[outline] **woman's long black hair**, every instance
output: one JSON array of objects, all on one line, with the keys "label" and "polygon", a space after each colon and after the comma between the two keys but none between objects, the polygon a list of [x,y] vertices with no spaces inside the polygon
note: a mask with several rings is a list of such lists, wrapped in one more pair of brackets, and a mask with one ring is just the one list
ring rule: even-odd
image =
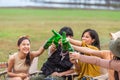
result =
[{"label": "woman's long black hair", "polygon": [[100,43],[98,34],[95,30],[91,29],[86,29],[82,34],[81,39],[83,37],[84,33],[89,32],[89,33],[91,37],[91,38],[95,40],[92,44],[92,45],[98,47],[96,48],[100,49]]},{"label": "woman's long black hair", "polygon": [[[30,54],[30,53],[29,51],[26,57],[25,64],[29,66],[31,65]],[[23,42],[22,41],[26,39],[29,40],[30,43],[30,41],[28,37],[26,36],[22,36],[24,37],[20,37],[17,43],[17,46],[21,46],[19,45]]]}]

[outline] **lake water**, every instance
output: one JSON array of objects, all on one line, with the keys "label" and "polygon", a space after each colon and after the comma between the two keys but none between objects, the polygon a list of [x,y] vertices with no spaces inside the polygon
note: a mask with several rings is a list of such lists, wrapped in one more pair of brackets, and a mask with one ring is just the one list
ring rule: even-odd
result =
[{"label": "lake water", "polygon": [[[94,9],[103,9],[116,10],[120,10],[120,8],[114,8],[109,6],[109,7],[102,6],[92,5],[77,4],[76,6],[76,4],[59,4],[58,2],[61,2],[62,0],[45,0],[43,1],[39,0],[39,2],[33,2],[34,0],[33,1],[27,0],[0,0],[0,7],[29,7],[27,6],[34,7],[44,7],[59,8],[81,8],[85,9],[83,8]],[[91,0],[91,3],[89,0],[89,4],[90,2],[91,4],[96,2],[93,1],[95,0]],[[65,2],[64,3],[66,2],[65,1],[67,2],[71,1],[70,0],[63,0],[63,1]],[[105,1],[103,0],[101,3],[101,4],[105,4]],[[81,2],[85,1],[86,0],[81,0]],[[52,1],[55,2],[56,1],[57,2],[56,3],[53,3],[52,2]],[[48,3],[50,2],[52,3]]]}]

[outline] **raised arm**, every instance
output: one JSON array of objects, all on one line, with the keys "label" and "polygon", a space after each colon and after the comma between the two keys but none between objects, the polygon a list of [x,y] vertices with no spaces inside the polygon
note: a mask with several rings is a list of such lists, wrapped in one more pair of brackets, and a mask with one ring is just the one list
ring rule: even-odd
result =
[{"label": "raised arm", "polygon": [[50,47],[53,42],[56,46],[57,48],[59,40],[61,39],[61,35],[60,34],[53,30],[52,31],[54,35],[47,40],[44,45],[40,47],[37,51],[33,51],[31,52],[32,54],[31,53],[32,57],[36,57],[40,55],[44,52],[45,49],[48,49],[49,45]]},{"label": "raised arm", "polygon": [[36,57],[40,55],[44,52],[45,49],[48,49],[49,45],[50,47],[52,43],[55,37],[56,36],[53,36],[51,37],[46,41],[44,45],[40,47],[37,51],[32,51],[31,53],[31,57]]},{"label": "raised arm", "polygon": [[77,46],[81,46],[82,45],[82,41],[76,40],[68,37],[67,39],[68,39],[70,43]]},{"label": "raised arm", "polygon": [[102,59],[98,57],[92,56],[81,55],[81,54],[75,52],[74,54],[70,54],[70,58],[71,60],[74,59],[72,60],[78,59],[82,62],[83,62],[96,65],[109,69],[114,69],[112,70],[120,71],[120,60],[112,60]]},{"label": "raised arm", "polygon": [[99,50],[95,50],[87,47],[81,47],[73,45],[72,45],[75,50],[81,52],[81,53],[90,54],[100,57],[102,57],[104,56],[100,53],[103,52]]},{"label": "raised arm", "polygon": [[32,51],[31,53],[31,57],[36,57],[41,55],[44,51],[45,50],[43,46],[42,46],[36,51]]}]

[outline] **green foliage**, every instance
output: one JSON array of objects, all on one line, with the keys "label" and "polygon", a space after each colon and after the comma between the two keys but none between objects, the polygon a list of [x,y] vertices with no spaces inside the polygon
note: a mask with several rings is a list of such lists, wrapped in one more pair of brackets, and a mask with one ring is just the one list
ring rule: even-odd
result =
[{"label": "green foliage", "polygon": [[[59,31],[61,27],[66,26],[71,26],[74,32],[74,38],[79,40],[81,39],[81,35],[84,30],[88,28],[90,28],[94,29],[98,32],[101,43],[101,48],[104,49],[108,49],[108,45],[110,37],[109,38],[109,33],[111,32],[115,32],[119,30],[120,30],[120,11],[114,11],[96,10],[89,10],[71,9],[39,9],[21,8],[0,8],[0,56],[0,61],[7,61],[8,59],[8,55],[9,53],[13,53],[17,51],[17,48],[16,43],[19,37],[20,36],[25,35],[29,35],[31,40],[31,50],[36,50],[41,46],[42,46],[47,39],[53,35],[54,34],[50,31],[53,29],[56,31]],[[39,58],[39,67],[41,67],[41,66],[46,59],[47,57],[47,51],[45,51]]]}]

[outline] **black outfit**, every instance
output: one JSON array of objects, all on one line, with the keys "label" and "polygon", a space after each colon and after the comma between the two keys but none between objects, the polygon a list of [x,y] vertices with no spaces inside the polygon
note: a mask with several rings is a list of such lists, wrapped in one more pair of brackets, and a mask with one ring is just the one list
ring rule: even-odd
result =
[{"label": "black outfit", "polygon": [[54,72],[63,72],[68,70],[72,68],[71,67],[74,65],[70,62],[69,57],[69,52],[68,51],[64,53],[63,54],[61,46],[60,44],[57,48],[57,49],[47,60],[43,65],[41,69],[41,70],[43,73],[43,74],[47,76],[52,74]]}]

